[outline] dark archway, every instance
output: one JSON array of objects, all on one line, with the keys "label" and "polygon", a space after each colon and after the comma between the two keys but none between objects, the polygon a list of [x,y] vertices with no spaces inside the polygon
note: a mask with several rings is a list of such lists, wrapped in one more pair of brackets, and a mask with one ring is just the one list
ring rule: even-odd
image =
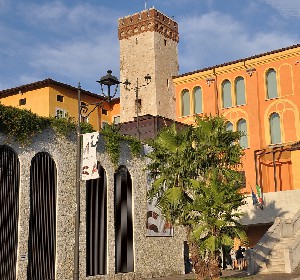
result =
[{"label": "dark archway", "polygon": [[0,149],[0,278],[3,280],[16,280],[16,274],[17,253],[18,245],[18,231],[19,209],[19,194],[20,172],[19,160],[15,152],[9,147],[1,144]]},{"label": "dark archway", "polygon": [[86,183],[86,268],[86,272],[87,276],[102,275],[107,274],[107,182],[106,173],[102,166],[101,167],[98,162],[98,169],[100,177],[98,179],[88,180]]},{"label": "dark archway", "polygon": [[48,153],[42,152],[39,153],[32,159],[30,171],[30,219],[29,223],[28,266],[28,279],[33,280],[38,280],[45,279],[50,280],[55,280],[55,268],[56,246],[56,197],[57,175],[56,166],[54,161]]},{"label": "dark archway", "polygon": [[125,166],[121,166],[115,174],[115,241],[115,267],[116,273],[120,273],[133,272],[134,270],[133,241],[133,235],[132,200],[132,182],[130,174]]}]

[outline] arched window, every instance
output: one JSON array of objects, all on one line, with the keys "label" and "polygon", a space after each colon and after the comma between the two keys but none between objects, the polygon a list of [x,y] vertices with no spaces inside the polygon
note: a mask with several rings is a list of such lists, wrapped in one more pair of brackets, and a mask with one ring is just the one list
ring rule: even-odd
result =
[{"label": "arched window", "polygon": [[236,101],[236,105],[241,105],[246,104],[245,91],[245,85],[244,78],[242,77],[237,77],[235,81],[235,87]]},{"label": "arched window", "polygon": [[182,116],[186,116],[190,115],[190,94],[188,90],[186,89],[182,91]]},{"label": "arched window", "polygon": [[222,84],[222,94],[223,108],[227,108],[232,106],[231,88],[231,84],[229,80],[225,80]]},{"label": "arched window", "polygon": [[247,124],[245,119],[240,119],[237,123],[237,131],[241,132],[242,133],[241,137],[239,141],[240,146],[243,148],[248,148],[248,144],[247,131]]},{"label": "arched window", "polygon": [[226,131],[233,131],[233,124],[229,121],[227,122],[226,123]]},{"label": "arched window", "polygon": [[266,74],[266,78],[267,94],[267,98],[269,99],[278,97],[277,87],[277,83],[276,72],[274,69],[269,69]]},{"label": "arched window", "polygon": [[270,132],[271,144],[274,144],[281,143],[281,132],[280,121],[280,117],[278,113],[272,113],[269,120],[270,122]]},{"label": "arched window", "polygon": [[195,87],[193,91],[194,103],[194,112],[195,114],[199,114],[203,112],[202,109],[202,91],[201,87],[197,86],[198,87]]}]

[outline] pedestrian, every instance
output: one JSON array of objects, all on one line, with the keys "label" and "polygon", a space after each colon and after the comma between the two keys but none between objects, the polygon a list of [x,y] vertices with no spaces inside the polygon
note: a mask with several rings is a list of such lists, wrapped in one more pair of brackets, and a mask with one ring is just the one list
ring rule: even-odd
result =
[{"label": "pedestrian", "polygon": [[236,256],[238,267],[239,270],[243,270],[243,260],[244,258],[241,246],[239,246],[238,250],[236,252]]},{"label": "pedestrian", "polygon": [[233,247],[230,252],[231,262],[232,269],[233,271],[236,267],[236,253]]}]

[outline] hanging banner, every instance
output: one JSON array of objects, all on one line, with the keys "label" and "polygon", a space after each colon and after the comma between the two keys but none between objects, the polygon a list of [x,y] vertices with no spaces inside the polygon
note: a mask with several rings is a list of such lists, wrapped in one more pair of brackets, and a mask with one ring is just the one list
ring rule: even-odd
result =
[{"label": "hanging banner", "polygon": [[97,165],[96,151],[97,143],[99,139],[99,134],[98,132],[94,132],[92,133],[87,133],[82,135],[83,137],[82,157],[81,172],[81,179],[83,180],[87,180],[99,178],[99,175]]},{"label": "hanging banner", "polygon": [[[158,199],[154,198],[150,201],[149,199],[147,202],[147,221],[146,223],[147,227],[146,236],[157,237],[172,237],[174,233],[174,229],[172,225],[164,219],[164,218],[160,210],[156,205],[157,205],[157,200]],[[149,191],[152,187],[153,180],[152,179],[149,172],[147,172],[147,191]],[[151,152],[152,148],[146,145],[144,145],[144,153],[147,154]],[[150,159],[146,157],[146,164],[150,163]]]}]

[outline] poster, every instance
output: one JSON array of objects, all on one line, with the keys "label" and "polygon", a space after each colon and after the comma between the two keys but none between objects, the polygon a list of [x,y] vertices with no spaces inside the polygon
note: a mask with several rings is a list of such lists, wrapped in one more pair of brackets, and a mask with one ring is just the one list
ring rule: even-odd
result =
[{"label": "poster", "polygon": [[82,158],[81,171],[81,179],[83,180],[87,180],[99,178],[99,175],[97,166],[97,162],[96,153],[97,143],[99,139],[99,133],[97,132],[92,132],[94,133],[89,133],[83,134]]},{"label": "poster", "polygon": [[[174,229],[170,223],[165,220],[160,210],[156,205],[158,201],[154,198],[150,201],[149,199],[147,202],[147,229],[146,236],[159,237],[165,236],[166,237],[172,237],[174,232]],[[152,179],[149,172],[148,171],[147,178],[147,191],[149,191],[152,186]],[[149,153],[151,151],[151,147],[145,145],[144,150],[145,154]],[[150,159],[146,157],[146,160],[147,164]]]}]

